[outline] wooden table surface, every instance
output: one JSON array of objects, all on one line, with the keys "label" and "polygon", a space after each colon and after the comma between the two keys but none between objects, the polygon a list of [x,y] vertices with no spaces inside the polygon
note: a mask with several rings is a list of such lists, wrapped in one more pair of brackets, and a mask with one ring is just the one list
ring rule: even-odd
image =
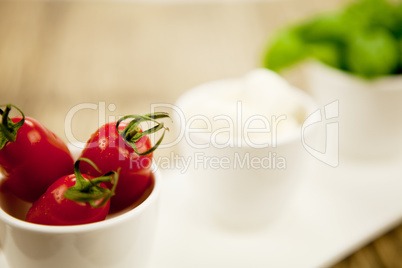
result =
[{"label": "wooden table surface", "polygon": [[[113,114],[140,113],[148,111],[151,103],[174,103],[178,96],[191,87],[210,80],[241,75],[253,68],[259,67],[265,44],[274,30],[290,21],[295,21],[317,12],[333,9],[347,2],[338,0],[325,1],[315,0],[284,0],[276,1],[241,3],[153,4],[112,1],[69,2],[65,1],[0,1],[0,103],[11,102],[23,108],[25,113],[38,119],[66,141],[70,141],[71,135],[78,141],[85,141],[98,125],[100,118]],[[347,267],[402,267],[402,224],[334,266],[338,268]],[[302,87],[302,80],[296,75],[291,78]],[[81,110],[74,114],[68,113],[82,104]],[[67,127],[67,115],[75,115],[70,120]],[[64,130],[70,128],[68,133]]]}]

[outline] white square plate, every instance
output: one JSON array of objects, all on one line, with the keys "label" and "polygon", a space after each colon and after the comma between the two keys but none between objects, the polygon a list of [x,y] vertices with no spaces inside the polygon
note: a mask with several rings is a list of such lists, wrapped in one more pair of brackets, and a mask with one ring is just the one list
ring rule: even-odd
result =
[{"label": "white square plate", "polygon": [[[402,159],[395,159],[387,161],[370,163],[342,160],[336,169],[317,161],[314,168],[306,176],[304,184],[290,209],[286,210],[279,218],[265,229],[240,232],[225,230],[211,222],[192,200],[189,194],[186,176],[177,170],[162,170],[164,179],[156,244],[151,268],[159,268],[250,267],[256,268],[277,267],[328,267],[398,224],[402,219]],[[3,254],[0,250],[0,267],[8,268]]]},{"label": "white square plate", "polygon": [[251,267],[255,268],[278,267],[327,267],[336,263],[346,256],[398,224],[402,219],[402,159],[395,159],[382,162],[360,162],[341,159],[338,167],[334,168],[317,161],[311,171],[306,174],[305,183],[289,209],[266,229],[238,232],[223,229],[211,222],[193,202],[189,192],[185,174],[181,174],[178,170],[163,170],[165,180],[162,192],[159,227],[157,235],[157,241],[152,266],[154,268],[194,268]]}]

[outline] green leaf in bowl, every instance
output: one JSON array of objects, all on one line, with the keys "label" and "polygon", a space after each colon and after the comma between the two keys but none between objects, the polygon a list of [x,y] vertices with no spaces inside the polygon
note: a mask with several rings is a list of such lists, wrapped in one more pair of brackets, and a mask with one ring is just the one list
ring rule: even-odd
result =
[{"label": "green leaf in bowl", "polygon": [[285,31],[279,33],[273,38],[271,43],[269,44],[268,49],[265,54],[264,62],[264,66],[269,69],[276,71],[287,67],[301,60],[306,56],[305,45],[293,29]]},{"label": "green leaf in bowl", "polygon": [[342,51],[342,46],[329,42],[319,42],[315,43],[312,43],[308,45],[307,49],[309,56],[310,57],[318,60],[326,64],[335,68],[342,69],[344,69],[344,64],[342,61],[343,58],[341,57]]},{"label": "green leaf in bowl", "polygon": [[333,13],[329,14],[321,15],[311,19],[305,23],[296,28],[298,33],[302,39],[306,42],[324,42],[343,43],[350,30],[351,25],[346,24],[343,17],[343,13]]},{"label": "green leaf in bowl", "polygon": [[363,30],[368,29],[383,28],[387,29],[393,33],[400,30],[401,26],[398,22],[398,16],[396,6],[385,0],[363,0],[352,4],[345,9],[344,14],[344,20],[349,22],[353,22],[359,28]]},{"label": "green leaf in bowl", "polygon": [[356,32],[355,35],[349,42],[345,59],[348,69],[352,72],[368,78],[376,77],[377,76],[391,74],[395,72],[398,67],[399,53],[398,42],[389,31],[379,28],[371,31]]},{"label": "green leaf in bowl", "polygon": [[398,39],[398,43],[399,55],[399,63],[397,71],[396,69],[396,74],[402,74],[402,37]]}]

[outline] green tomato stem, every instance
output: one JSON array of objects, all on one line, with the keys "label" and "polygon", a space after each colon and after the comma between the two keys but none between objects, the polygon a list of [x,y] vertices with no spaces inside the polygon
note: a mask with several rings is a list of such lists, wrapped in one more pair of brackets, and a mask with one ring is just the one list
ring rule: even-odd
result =
[{"label": "green tomato stem", "polygon": [[[5,110],[0,109],[1,120],[0,123],[0,150],[4,147],[7,142],[14,142],[16,139],[19,128],[24,124],[25,120],[25,116],[23,112],[16,106],[12,104],[9,104],[5,105],[0,105],[2,106],[6,106]],[[19,111],[22,117],[22,119],[15,123],[9,118],[9,114],[11,110],[12,106],[13,107]]]},{"label": "green tomato stem", "polygon": [[[118,120],[116,124],[116,130],[123,138],[133,149],[138,155],[146,155],[151,153],[156,150],[161,143],[165,135],[165,132],[169,129],[165,127],[163,122],[160,122],[155,119],[170,118],[169,114],[164,112],[156,112],[156,113],[141,115],[127,115]],[[158,140],[155,145],[146,151],[142,153],[139,152],[135,143],[143,137],[152,134],[162,129],[163,129],[162,136]],[[148,121],[155,123],[155,126],[141,132],[139,124]],[[119,130],[120,123],[127,119],[132,119],[122,131]]]},{"label": "green tomato stem", "polygon": [[[68,188],[64,194],[65,198],[78,202],[86,202],[90,204],[93,208],[101,207],[106,204],[111,197],[115,194],[115,190],[117,185],[119,171],[111,171],[107,173],[102,176],[87,180],[85,179],[80,171],[79,166],[81,161],[84,161],[88,163],[93,166],[96,171],[101,172],[95,164],[90,160],[86,158],[79,158],[74,165],[74,173],[76,178],[76,182],[74,186]],[[105,183],[110,181],[113,185],[111,190],[107,189],[100,186],[101,183]],[[101,200],[100,204],[96,204],[98,200]]]}]

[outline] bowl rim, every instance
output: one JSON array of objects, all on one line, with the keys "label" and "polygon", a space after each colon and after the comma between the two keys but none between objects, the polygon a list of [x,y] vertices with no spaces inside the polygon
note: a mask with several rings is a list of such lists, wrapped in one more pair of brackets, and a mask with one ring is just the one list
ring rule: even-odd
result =
[{"label": "bowl rim", "polygon": [[72,234],[111,228],[121,223],[140,216],[148,207],[157,202],[161,189],[161,174],[158,169],[153,172],[154,182],[154,186],[149,196],[140,204],[136,207],[122,214],[97,222],[85,224],[64,226],[57,226],[37,224],[28,222],[14,217],[6,212],[0,207],[0,225],[5,224],[15,228],[23,229],[24,230],[38,233],[55,234]]},{"label": "bowl rim", "polygon": [[402,80],[402,74],[391,74],[378,76],[370,78],[366,78],[357,74],[340,69],[334,67],[315,59],[308,59],[305,64],[307,79],[313,75],[311,73],[319,73],[319,75],[325,75],[332,78],[334,80],[338,80],[345,81],[342,83],[349,83],[357,87],[365,87],[365,90],[378,91],[383,91],[398,92],[402,88],[398,86]]}]

